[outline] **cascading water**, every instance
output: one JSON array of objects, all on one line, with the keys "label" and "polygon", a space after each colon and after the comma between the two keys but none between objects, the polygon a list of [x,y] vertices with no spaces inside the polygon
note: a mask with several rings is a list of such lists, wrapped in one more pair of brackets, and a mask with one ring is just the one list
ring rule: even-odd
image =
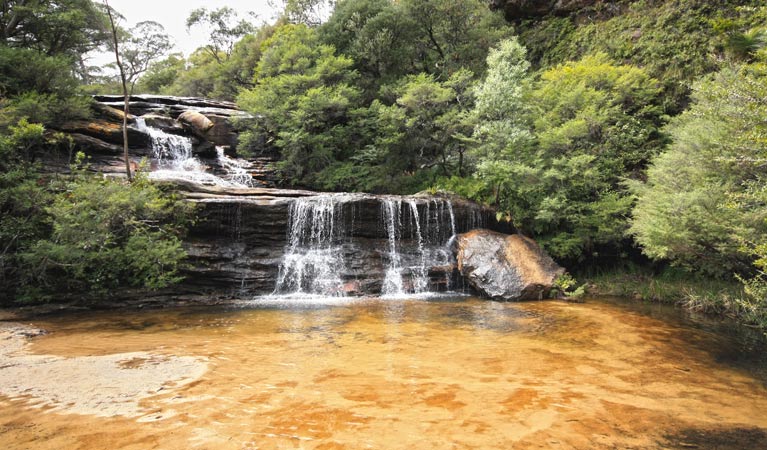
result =
[{"label": "cascading water", "polygon": [[[382,200],[382,220],[388,239],[388,264],[381,294],[387,297],[395,297],[413,294],[425,294],[433,290],[429,272],[431,267],[443,267],[451,265],[454,261],[450,247],[457,233],[453,206],[450,200],[442,199],[432,199],[424,202],[423,213],[419,212],[418,204],[414,198],[388,198]],[[450,276],[445,272],[445,287],[450,288]],[[410,240],[410,251],[404,251],[403,248]],[[449,235],[445,226],[449,223]]]},{"label": "cascading water", "polygon": [[[319,296],[341,297],[347,295],[347,290],[358,291],[355,279],[361,269],[352,262],[359,253],[380,254],[382,265],[381,294],[385,297],[402,297],[414,295],[429,295],[439,290],[448,290],[455,262],[451,246],[458,232],[453,204],[447,198],[391,197],[376,197],[359,194],[322,194],[294,200],[289,207],[288,242],[281,262],[273,295],[295,297]],[[368,224],[374,225],[377,220],[380,225],[373,238]],[[371,273],[363,273],[363,278],[370,278]],[[378,211],[371,209],[377,202]]]},{"label": "cascading water", "polygon": [[232,158],[226,155],[223,147],[217,146],[216,149],[219,163],[224,170],[228,173],[228,177],[231,183],[251,188],[253,181],[252,177],[245,167],[245,163],[243,160]]},{"label": "cascading water", "polygon": [[152,147],[152,157],[157,163],[157,169],[150,173],[150,179],[181,179],[190,181],[200,184],[206,184],[232,188],[243,187],[251,187],[251,177],[244,168],[242,162],[226,156],[222,148],[216,147],[219,165],[227,172],[230,181],[207,172],[206,166],[193,155],[193,144],[191,138],[167,133],[159,129],[146,125],[144,119],[140,117],[136,119],[137,128],[150,136]]},{"label": "cascading water", "polygon": [[344,271],[345,263],[340,245],[345,234],[343,211],[344,198],[336,195],[320,195],[320,196],[296,199],[291,205],[289,211],[289,243],[279,269],[274,295],[304,296],[308,295],[329,296],[344,296],[343,281],[339,275]]},{"label": "cascading water", "polygon": [[398,246],[400,236],[401,224],[400,216],[401,202],[395,200],[387,199],[382,201],[382,215],[388,239],[389,250],[388,254],[389,262],[383,284],[382,293],[389,296],[393,293],[400,293],[404,291],[404,281],[402,276],[401,257]]}]

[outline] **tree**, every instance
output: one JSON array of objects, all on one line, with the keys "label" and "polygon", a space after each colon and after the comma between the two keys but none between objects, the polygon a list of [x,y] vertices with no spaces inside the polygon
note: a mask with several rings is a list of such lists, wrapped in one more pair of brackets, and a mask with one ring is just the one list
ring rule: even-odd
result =
[{"label": "tree", "polygon": [[45,210],[52,226],[50,234],[29,245],[20,255],[26,267],[24,284],[30,292],[41,298],[52,291],[75,292],[87,296],[108,296],[117,288],[130,286],[138,288],[157,289],[176,283],[181,279],[178,272],[186,255],[180,240],[192,216],[193,206],[172,194],[164,192],[140,173],[130,183],[76,171],[75,175],[65,185],[63,194],[57,195]]},{"label": "tree", "polygon": [[199,8],[192,11],[186,21],[187,31],[194,27],[204,27],[210,29],[208,44],[203,47],[220,65],[229,58],[236,43],[245,36],[255,31],[253,25],[245,20],[238,20],[238,15],[236,11],[229,7],[222,7],[214,10],[209,10],[205,8]]},{"label": "tree", "polygon": [[33,49],[48,56],[63,55],[78,58],[82,55],[103,45],[108,39],[107,27],[105,25],[105,14],[90,0],[4,0],[0,5],[0,44],[11,47]]},{"label": "tree", "polygon": [[34,152],[45,145],[44,128],[41,124],[30,124],[24,119],[9,128],[7,133],[0,133],[0,289],[12,297],[25,273],[19,257],[19,252],[48,232],[48,225],[44,212],[45,207],[50,203],[52,195],[42,186],[32,163]]},{"label": "tree", "polygon": [[168,90],[178,78],[185,70],[186,61],[181,53],[172,53],[164,59],[151,63],[148,69],[139,80],[137,85],[140,92],[159,94],[169,94]]},{"label": "tree", "polygon": [[280,172],[287,181],[293,184],[313,185],[319,172],[330,166],[333,162],[344,159],[355,148],[353,118],[355,109],[359,106],[359,91],[353,84],[357,75],[351,70],[352,62],[348,57],[336,55],[333,47],[320,44],[315,31],[304,25],[286,25],[277,29],[272,37],[264,43],[264,51],[256,70],[255,87],[240,94],[237,101],[243,108],[263,117],[260,124],[250,129],[243,139],[272,142],[281,152]]},{"label": "tree", "polygon": [[467,142],[473,126],[469,112],[473,103],[471,92],[473,74],[465,70],[458,72],[444,82],[437,81],[434,76],[423,73],[406,77],[396,92],[397,98],[393,105],[387,106],[377,101],[371,106],[376,118],[376,147],[382,151],[383,160],[375,163],[383,165],[386,177],[379,180],[378,190],[393,191],[400,189],[407,191],[421,190],[432,184],[437,177],[449,177],[464,173],[464,154],[468,146]]},{"label": "tree", "polygon": [[[507,193],[519,193],[528,182],[529,174],[534,173],[530,152],[534,139],[531,129],[529,99],[532,79],[529,74],[530,65],[526,58],[526,49],[515,38],[502,41],[497,47],[491,50],[487,58],[487,73],[485,78],[477,87],[475,92],[476,102],[473,113],[477,125],[473,132],[477,143],[472,155],[477,159],[477,176],[484,181],[493,193],[494,201],[518,226],[522,226],[530,208],[525,196],[511,195]],[[500,196],[504,190],[507,194],[503,198],[502,205]]]},{"label": "tree", "polygon": [[605,54],[598,54],[558,66],[543,73],[532,94],[534,124],[537,140],[536,166],[541,169],[531,228],[542,237],[549,250],[558,256],[576,259],[595,254],[601,246],[620,252],[623,237],[627,228],[632,199],[623,185],[623,179],[640,177],[644,168],[651,158],[659,153],[666,141],[660,129],[664,122],[660,83],[638,68],[626,65],[614,65]]},{"label": "tree", "polygon": [[501,15],[490,11],[486,1],[478,0],[403,0],[401,3],[406,15],[410,17],[415,28],[417,37],[414,43],[414,49],[419,58],[419,70],[436,75],[439,79],[444,80],[462,67],[481,75],[484,70],[485,59],[490,48],[503,38],[509,35],[510,31]]},{"label": "tree", "polygon": [[335,47],[340,53],[350,56],[355,63],[355,67],[363,77],[359,80],[365,83],[364,88],[370,92],[369,97],[376,96],[381,85],[392,83],[404,75],[414,72],[412,65],[413,54],[412,43],[415,38],[409,17],[405,13],[403,8],[390,0],[342,0],[337,3],[331,16],[318,30],[322,42]]},{"label": "tree", "polygon": [[[209,97],[233,101],[243,88],[252,88],[255,69],[261,57],[262,51],[262,44],[271,37],[276,26],[270,25],[264,25],[256,30],[253,34],[248,34],[234,44],[233,48],[227,58],[218,60],[214,58],[210,50],[204,47],[198,49],[185,61],[181,64],[173,80],[163,89],[164,93],[172,95],[187,96]],[[146,78],[155,75],[148,73]]]},{"label": "tree", "polygon": [[78,77],[84,78],[84,53],[102,46],[107,36],[104,21],[106,16],[89,0],[8,0],[0,3],[0,130],[6,130],[25,117],[31,121],[54,126],[66,120],[87,117],[89,113],[89,101],[81,96]]},{"label": "tree", "polygon": [[330,18],[319,30],[323,42],[336,46],[339,52],[350,56],[355,62],[355,66],[371,86],[365,89],[377,93],[380,86],[394,83],[403,76],[424,72],[435,76],[438,81],[444,81],[461,69],[466,69],[481,77],[484,71],[484,61],[489,49],[503,38],[510,35],[511,30],[500,15],[489,11],[486,2],[478,0],[407,0],[396,2],[385,0],[344,0],[338,2]]},{"label": "tree", "polygon": [[647,183],[633,182],[630,187],[638,199],[634,209],[630,232],[650,258],[667,260],[690,270],[720,277],[729,277],[734,272],[746,273],[753,258],[751,251],[761,258],[767,237],[767,205],[764,187],[767,182],[767,103],[767,71],[763,65],[725,67],[714,75],[705,77],[694,85],[691,108],[672,121],[668,128],[673,143],[663,154],[655,158],[647,173]]},{"label": "tree", "polygon": [[112,32],[112,43],[116,64],[118,68],[124,97],[123,122],[122,126],[123,134],[123,144],[124,160],[128,179],[132,180],[132,176],[129,157],[129,147],[127,126],[129,114],[130,98],[139,76],[147,70],[153,60],[167,53],[172,47],[169,36],[164,33],[164,28],[159,23],[147,21],[139,23],[128,32],[129,38],[124,41],[122,54],[120,50],[120,30],[116,23],[114,11],[108,6],[108,1],[104,0]]},{"label": "tree", "polygon": [[280,2],[282,5],[283,16],[292,24],[303,24],[312,27],[317,27],[327,18],[336,5],[336,0],[274,0],[269,2],[274,6]]}]

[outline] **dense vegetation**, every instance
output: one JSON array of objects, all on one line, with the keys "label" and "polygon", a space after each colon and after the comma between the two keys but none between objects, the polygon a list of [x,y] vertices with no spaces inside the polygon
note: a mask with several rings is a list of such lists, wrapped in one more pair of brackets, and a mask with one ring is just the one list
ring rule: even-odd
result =
[{"label": "dense vegetation", "polygon": [[[178,240],[192,216],[189,206],[170,193],[164,192],[140,176],[131,184],[84,171],[85,159],[65,136],[49,128],[70,119],[87,118],[90,114],[90,99],[82,94],[81,87],[90,72],[83,62],[85,53],[104,45],[108,36],[103,9],[88,0],[61,1],[5,1],[0,13],[0,138],[0,302],[15,300],[42,301],[52,299],[62,300],[74,295],[79,299],[103,298],[117,287],[161,288],[177,281],[179,267],[185,256]],[[39,159],[51,151],[70,155],[73,170],[68,175],[42,172]]]},{"label": "dense vegetation", "polygon": [[[229,8],[195,10],[186,25],[211,30],[209,43],[187,58],[175,53],[148,66],[136,84],[137,91],[228,98],[259,117],[241,134],[241,154],[273,153],[281,157],[277,168],[284,184],[323,190],[412,193],[423,190],[449,190],[492,205],[517,229],[538,239],[556,258],[572,269],[640,265],[654,272],[673,265],[689,279],[708,277],[726,283],[742,282],[743,289],[727,306],[749,321],[767,323],[767,202],[765,178],[767,171],[767,8],[759,1],[656,0],[592,2],[573,12],[532,17],[504,17],[479,0],[338,0],[326,16],[322,15],[323,0],[287,0],[285,14],[275,23],[256,26]],[[93,2],[69,0],[68,9],[90,13],[65,16],[81,30],[65,48],[53,48],[34,11],[19,33],[0,41],[3,154],[10,171],[2,189],[39,189],[19,204],[12,194],[4,194],[3,245],[6,282],[25,262],[56,253],[67,228],[79,225],[65,202],[87,195],[88,187],[62,187],[85,179],[40,182],[29,156],[40,144],[23,144],[41,128],[31,122],[46,124],[88,113],[87,103],[79,94],[85,84],[90,92],[114,90],[113,81],[87,76],[81,55],[105,39]],[[136,270],[103,278],[137,277],[150,287],[172,281],[180,253],[174,240],[181,230],[174,225],[163,245],[153,246],[169,261],[167,274],[143,272],[139,263],[114,262]],[[182,223],[178,205],[171,201],[152,213],[125,206],[116,209]],[[148,236],[140,227],[121,231],[120,258],[129,254],[132,236]],[[8,233],[14,227],[13,216],[28,230]],[[18,219],[31,210],[39,210],[31,221]],[[130,189],[151,189],[141,180]],[[103,208],[83,200],[82,208]],[[65,276],[77,280],[75,268]],[[7,10],[0,19],[10,24]]]}]

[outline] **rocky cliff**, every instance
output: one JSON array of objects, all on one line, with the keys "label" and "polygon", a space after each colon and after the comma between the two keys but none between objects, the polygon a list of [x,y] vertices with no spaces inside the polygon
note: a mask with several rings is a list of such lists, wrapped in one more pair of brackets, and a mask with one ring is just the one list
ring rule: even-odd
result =
[{"label": "rocky cliff", "polygon": [[[197,208],[198,218],[183,243],[190,256],[182,284],[158,293],[115,293],[121,297],[198,298],[208,301],[220,298],[248,298],[259,295],[407,295],[464,289],[463,280],[457,268],[455,256],[457,235],[483,227],[509,233],[509,229],[496,221],[492,210],[461,198],[443,195],[387,196],[342,193],[338,194],[272,188],[269,166],[250,161],[247,169],[229,156],[237,138],[232,119],[247,120],[249,116],[237,110],[235,104],[192,98],[137,96],[132,97],[129,136],[133,162],[148,156],[150,178],[176,186]],[[92,171],[122,173],[121,96],[97,96],[94,120],[65,123],[59,130],[70,135],[79,148],[90,152]],[[221,178],[227,169],[238,169],[239,180]],[[490,296],[496,296],[475,283],[474,287]]]},{"label": "rocky cliff", "polygon": [[[404,278],[403,290],[412,291],[407,273],[423,266],[429,281],[429,290],[442,291],[459,286],[450,237],[455,234],[480,227],[490,227],[504,231],[504,225],[496,223],[490,210],[464,199],[439,196],[417,196],[407,197],[354,194],[324,194],[306,191],[271,189],[239,189],[235,191],[218,188],[186,185],[186,197],[198,205],[199,220],[185,240],[191,263],[186,273],[186,280],[175,290],[186,295],[244,297],[269,294],[275,290],[281,267],[296,229],[295,217],[291,217],[291,206],[301,199],[319,201],[335,195],[333,216],[324,224],[318,224],[314,232],[321,233],[324,226],[334,234],[328,249],[339,254],[332,269],[343,283],[341,295],[381,294],[388,269],[392,264],[391,245],[395,237],[397,255]],[[384,209],[394,204],[401,214],[394,221],[396,236],[392,236]]]},{"label": "rocky cliff", "polygon": [[616,9],[621,4],[629,3],[634,0],[491,0],[490,5],[491,9],[502,10],[507,20],[511,21],[515,20],[549,16],[565,16],[577,13],[583,14],[589,11]]}]

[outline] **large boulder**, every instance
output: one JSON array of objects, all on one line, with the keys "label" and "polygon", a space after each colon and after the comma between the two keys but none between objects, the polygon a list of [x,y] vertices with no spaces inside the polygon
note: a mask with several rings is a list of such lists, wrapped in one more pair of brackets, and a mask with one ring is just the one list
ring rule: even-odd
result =
[{"label": "large boulder", "polygon": [[556,279],[564,273],[564,269],[559,266],[531,239],[518,234],[507,235],[488,230],[479,229],[457,236],[457,262],[459,270],[472,286],[484,295],[493,299],[514,301],[540,299],[548,296]]},{"label": "large boulder", "polygon": [[198,111],[188,110],[179,115],[177,119],[187,130],[200,137],[204,138],[209,130],[214,127],[214,123],[207,117]]}]

